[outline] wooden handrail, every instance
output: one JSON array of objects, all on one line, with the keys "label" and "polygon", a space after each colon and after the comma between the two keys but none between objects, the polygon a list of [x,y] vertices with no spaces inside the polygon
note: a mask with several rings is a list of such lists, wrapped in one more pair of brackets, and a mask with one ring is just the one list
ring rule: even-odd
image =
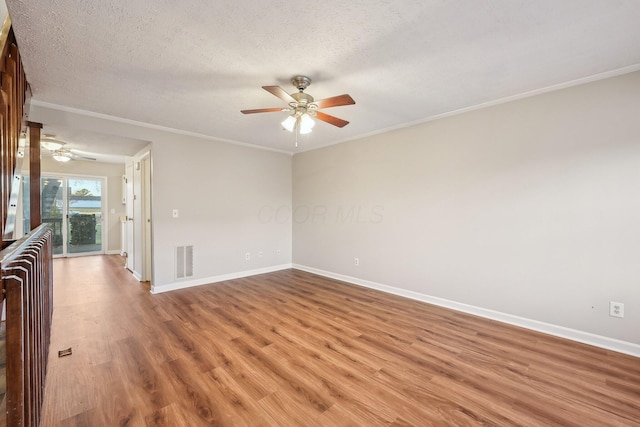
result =
[{"label": "wooden handrail", "polygon": [[53,233],[48,225],[43,224],[21,239],[16,241],[0,253],[0,270],[2,277],[2,289],[6,305],[6,347],[7,351],[6,372],[6,380],[7,388],[4,406],[6,411],[6,425],[11,426],[38,427],[44,395],[45,380],[49,349],[53,302],[52,254],[53,250]]},{"label": "wooden handrail", "polygon": [[42,224],[20,239],[13,242],[0,252],[0,265],[4,269],[4,265],[19,257],[22,248],[31,244],[39,240],[46,231],[50,231],[50,227],[46,224]]}]

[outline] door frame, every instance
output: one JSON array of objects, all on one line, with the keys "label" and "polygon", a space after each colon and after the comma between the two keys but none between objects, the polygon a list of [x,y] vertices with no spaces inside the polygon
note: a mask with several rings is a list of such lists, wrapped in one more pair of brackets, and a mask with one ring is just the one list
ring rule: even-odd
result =
[{"label": "door frame", "polygon": [[[107,216],[108,209],[107,205],[108,197],[107,178],[104,176],[97,176],[82,174],[48,173],[42,173],[40,180],[40,187],[44,179],[55,179],[62,180],[62,202],[63,206],[62,217],[62,236],[63,240],[62,249],[62,253],[53,255],[54,258],[88,256],[101,254],[105,254],[108,246],[108,234],[105,225],[108,225]],[[68,183],[70,179],[73,180],[85,179],[99,181],[101,182],[101,220],[101,247],[100,251],[83,252],[73,253],[68,253],[69,225],[69,216]]]},{"label": "door frame", "polygon": [[124,189],[125,213],[126,211],[124,229],[125,227],[125,241],[121,243],[125,249],[126,257],[126,262],[125,266],[129,271],[134,272],[134,263],[133,256],[135,252],[133,233],[134,225],[133,201],[134,197],[133,183],[134,179],[133,173],[134,163],[133,161],[128,161],[125,166],[125,176],[124,181],[125,185]]},{"label": "door frame", "polygon": [[149,151],[125,163],[125,183],[126,189],[125,193],[126,213],[126,250],[127,254],[126,267],[138,281],[152,281],[152,243],[151,210],[151,152]]}]

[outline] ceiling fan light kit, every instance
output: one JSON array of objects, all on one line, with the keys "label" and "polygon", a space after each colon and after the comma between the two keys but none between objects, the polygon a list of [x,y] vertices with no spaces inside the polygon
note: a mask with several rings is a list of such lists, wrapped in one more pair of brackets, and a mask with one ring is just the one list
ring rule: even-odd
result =
[{"label": "ceiling fan light kit", "polygon": [[40,143],[41,147],[50,151],[57,151],[61,149],[65,144],[65,143],[57,140],[53,137],[47,135],[41,139]]},{"label": "ceiling fan light kit", "polygon": [[54,160],[65,163],[71,160],[71,153],[65,151],[61,151],[57,150],[59,151],[53,151],[52,156]]},{"label": "ceiling fan light kit", "polygon": [[[56,135],[44,134],[40,140],[40,147],[45,150],[55,160],[59,162],[65,163],[71,160],[78,159],[96,161],[96,158],[80,155],[72,150],[66,149],[64,147],[67,143],[56,138]],[[18,151],[18,157],[24,158],[27,144],[27,136],[24,132],[19,136]]]},{"label": "ceiling fan light kit", "polygon": [[75,159],[79,159],[95,161],[97,158],[79,155],[71,150],[63,148],[67,143],[58,139],[57,139],[55,135],[44,135],[40,141],[40,146],[49,152],[53,159],[59,162],[65,163]]},{"label": "ceiling fan light kit", "polygon": [[308,113],[303,113],[299,115],[295,113],[286,118],[281,124],[284,129],[291,132],[297,131],[300,134],[307,134],[311,132],[315,124],[311,117]]},{"label": "ceiling fan light kit", "polygon": [[298,147],[298,135],[310,133],[315,125],[315,123],[312,117],[341,128],[347,125],[349,122],[339,118],[318,111],[319,109],[346,105],[352,105],[356,102],[347,94],[345,94],[317,101],[310,95],[303,91],[311,84],[311,78],[304,76],[295,76],[291,79],[291,83],[299,90],[291,95],[279,86],[263,86],[263,88],[274,95],[287,103],[289,107],[279,108],[269,108],[246,110],[240,110],[244,114],[249,114],[271,112],[287,111],[292,113],[281,123],[283,128],[291,132],[295,132],[296,138],[295,146]]},{"label": "ceiling fan light kit", "polygon": [[299,132],[302,134],[310,133],[315,125],[315,123],[311,118],[309,114],[303,114],[299,119]]},{"label": "ceiling fan light kit", "polygon": [[285,120],[281,122],[282,127],[286,130],[293,132],[294,129],[297,122],[296,118],[293,117],[295,116],[288,116]]}]

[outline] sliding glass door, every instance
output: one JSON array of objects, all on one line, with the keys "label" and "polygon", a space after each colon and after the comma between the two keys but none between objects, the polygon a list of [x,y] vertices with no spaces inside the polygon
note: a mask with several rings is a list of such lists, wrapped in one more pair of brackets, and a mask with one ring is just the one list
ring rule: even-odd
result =
[{"label": "sliding glass door", "polygon": [[47,223],[53,228],[53,255],[59,255],[64,253],[64,236],[66,229],[63,225],[63,220],[66,216],[65,208],[64,185],[64,180],[60,178],[41,178],[41,196],[42,218],[42,223]]},{"label": "sliding glass door", "polygon": [[50,224],[54,232],[54,254],[59,256],[86,254],[103,253],[103,203],[104,183],[102,178],[68,177],[52,177],[42,177],[42,221]]}]

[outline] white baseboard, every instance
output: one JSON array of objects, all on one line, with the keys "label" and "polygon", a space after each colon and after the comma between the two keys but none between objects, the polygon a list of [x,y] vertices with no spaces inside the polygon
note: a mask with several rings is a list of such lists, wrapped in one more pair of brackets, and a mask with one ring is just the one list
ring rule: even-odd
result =
[{"label": "white baseboard", "polygon": [[298,264],[293,264],[293,268],[326,277],[373,289],[400,296],[467,313],[513,325],[575,341],[622,353],[634,356],[640,357],[640,345],[590,333],[517,316],[428,295],[415,292],[353,277],[326,271]]},{"label": "white baseboard", "polygon": [[107,255],[122,255],[121,251],[119,250],[111,250],[106,252]]},{"label": "white baseboard", "polygon": [[160,286],[152,286],[150,292],[153,294],[157,294],[170,291],[220,282],[223,281],[236,279],[261,274],[273,272],[293,268],[291,263],[257,269],[231,273],[227,274],[177,282],[172,283]]}]

